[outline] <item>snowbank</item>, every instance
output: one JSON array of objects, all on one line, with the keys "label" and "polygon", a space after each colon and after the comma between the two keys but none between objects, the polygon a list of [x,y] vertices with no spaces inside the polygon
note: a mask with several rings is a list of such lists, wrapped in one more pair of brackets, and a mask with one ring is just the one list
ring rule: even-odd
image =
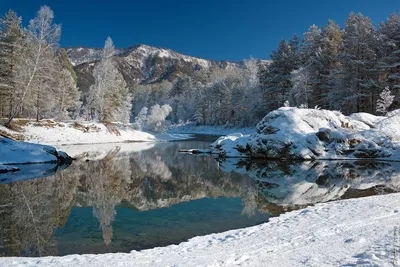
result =
[{"label": "snowbank", "polygon": [[400,145],[399,141],[400,113],[395,113],[389,117],[376,117],[370,114],[362,113],[345,116],[337,111],[291,108],[284,107],[269,113],[256,125],[256,134],[248,135],[230,135],[219,139],[211,145],[213,152],[223,157],[244,157],[278,159],[310,160],[317,159],[354,159],[367,158],[393,160],[400,160]]},{"label": "snowbank", "polygon": [[49,146],[23,142],[14,141],[14,140],[2,137],[0,137],[0,164],[5,165],[13,165],[33,163],[67,163],[71,161],[71,158],[65,153],[57,150],[53,147]]},{"label": "snowbank", "polygon": [[[67,122],[57,122],[50,120],[46,120],[38,122],[33,121],[20,125],[25,141],[36,143],[51,145],[56,145],[93,144],[118,143],[123,142],[141,142],[164,141],[183,140],[192,138],[187,134],[175,134],[165,133],[161,134],[155,133],[150,133],[134,130],[130,125],[111,124],[107,126],[101,123],[91,122],[79,122],[75,121]],[[18,133],[12,132],[4,127],[0,126],[0,130],[12,135]]]},{"label": "snowbank", "polygon": [[65,152],[57,151],[54,147],[43,145],[15,141],[8,138],[0,137],[0,184],[16,181],[48,176],[53,174],[58,170],[63,169],[70,164],[72,160]]},{"label": "snowbank", "polygon": [[267,223],[252,227],[192,238],[187,242],[176,245],[145,250],[138,252],[96,255],[70,255],[62,257],[27,258],[6,257],[0,259],[0,266],[35,266],[39,267],[56,266],[62,267],[81,266],[91,267],[120,266],[187,266],[311,266],[392,266],[400,263],[399,258],[394,258],[398,249],[399,240],[394,240],[394,236],[399,236],[398,223],[400,219],[400,194],[392,194],[318,204],[313,207],[286,213],[279,217],[273,218]]}]

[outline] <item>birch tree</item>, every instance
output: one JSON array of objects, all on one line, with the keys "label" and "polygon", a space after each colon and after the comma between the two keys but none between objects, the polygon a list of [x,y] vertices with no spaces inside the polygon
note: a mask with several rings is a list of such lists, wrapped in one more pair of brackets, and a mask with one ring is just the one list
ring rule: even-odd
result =
[{"label": "birch tree", "polygon": [[40,72],[42,75],[46,73],[45,68],[49,66],[48,62],[55,59],[51,56],[54,52],[54,48],[57,47],[61,32],[61,26],[53,23],[54,15],[53,11],[47,6],[42,6],[38,12],[35,18],[30,21],[27,33],[27,48],[22,50],[19,55],[20,59],[20,63],[17,67],[15,81],[16,85],[17,95],[16,103],[13,107],[6,125],[10,125],[11,122],[15,117],[23,106],[27,96],[35,87],[36,89],[41,88],[43,80],[39,79]]}]

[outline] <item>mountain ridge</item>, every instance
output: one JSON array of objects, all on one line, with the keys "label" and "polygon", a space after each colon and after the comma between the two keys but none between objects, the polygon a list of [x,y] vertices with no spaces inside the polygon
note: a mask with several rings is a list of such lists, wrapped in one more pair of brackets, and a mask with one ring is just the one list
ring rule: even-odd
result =
[{"label": "mountain ridge", "polygon": [[[164,48],[160,48],[143,44],[139,44],[124,48],[116,48],[113,58],[114,64],[122,74],[128,86],[131,88],[138,84],[148,84],[159,83],[166,80],[174,84],[179,78],[190,77],[194,77],[197,71],[203,70],[208,71],[215,68],[225,70],[223,69],[243,70],[245,67],[244,61],[234,62],[236,61],[213,60],[209,60],[182,54],[170,49]],[[76,73],[78,80],[78,86],[82,92],[87,92],[92,84],[94,84],[93,69],[98,64],[101,59],[103,48],[90,48],[81,46],[79,47],[73,47],[65,48]],[[265,60],[258,60],[265,65],[269,63]]]}]

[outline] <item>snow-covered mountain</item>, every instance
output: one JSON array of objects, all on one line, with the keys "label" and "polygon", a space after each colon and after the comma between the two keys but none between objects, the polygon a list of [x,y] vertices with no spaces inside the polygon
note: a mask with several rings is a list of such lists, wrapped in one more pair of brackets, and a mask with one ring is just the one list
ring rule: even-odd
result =
[{"label": "snow-covered mountain", "polygon": [[[206,68],[244,68],[243,62],[219,61],[208,60],[181,54],[169,49],[159,48],[146,45],[137,45],[127,48],[121,49],[117,49],[114,58],[116,64],[123,75],[128,85],[136,83],[140,83],[144,84],[149,83],[160,82],[163,80],[175,81],[178,77],[185,75],[190,77],[197,71]],[[94,81],[92,74],[93,68],[97,64],[102,52],[102,48],[93,48],[78,47],[66,49],[71,62],[73,64],[78,77],[78,86],[85,92]],[[262,61],[263,63],[268,64],[268,61]]]}]

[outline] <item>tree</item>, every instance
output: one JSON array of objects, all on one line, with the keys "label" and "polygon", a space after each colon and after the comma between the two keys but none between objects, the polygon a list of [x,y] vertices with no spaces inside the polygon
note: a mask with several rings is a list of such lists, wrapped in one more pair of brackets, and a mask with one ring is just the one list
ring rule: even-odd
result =
[{"label": "tree", "polygon": [[69,110],[74,108],[77,109],[79,105],[80,93],[72,76],[70,72],[66,69],[60,69],[58,81],[58,86],[59,90],[56,95],[58,104],[56,108],[55,116],[59,119],[63,120],[72,118],[71,117]]},{"label": "tree", "polygon": [[[382,80],[383,80],[383,86],[389,86],[393,91],[394,95],[399,95],[400,89],[399,82],[400,84],[400,20],[400,16],[393,12],[390,17],[384,22],[380,24],[378,31],[380,35],[379,36],[381,43],[381,58],[379,61],[379,65],[378,70]],[[392,104],[397,108],[400,106],[398,101]]]},{"label": "tree", "polygon": [[342,85],[341,90],[346,90],[340,94],[346,96],[341,103],[344,110],[348,113],[365,111],[366,112],[372,112],[373,102],[376,92],[379,87],[375,67],[377,63],[377,34],[375,29],[369,18],[364,16],[360,13],[357,14],[351,13],[348,18],[343,36],[343,49],[340,55],[340,59],[342,67]]},{"label": "tree", "polygon": [[101,62],[95,67],[94,71],[95,83],[91,86],[88,97],[88,108],[92,119],[96,118],[103,122],[108,122],[116,120],[123,120],[124,123],[129,122],[131,111],[131,96],[128,90],[127,85],[122,75],[113,64],[112,57],[115,52],[114,46],[111,38],[109,36],[105,43]]},{"label": "tree", "polygon": [[312,93],[308,85],[309,77],[308,78],[309,73],[307,69],[303,67],[300,67],[299,69],[292,71],[291,76],[291,81],[293,85],[291,92],[290,98],[289,98],[291,103],[295,103],[296,106],[308,107],[309,105],[309,100],[310,96]]},{"label": "tree", "polygon": [[[49,88],[44,79],[52,76],[47,72],[54,69],[49,66],[54,59],[54,48],[58,46],[58,42],[62,28],[58,24],[53,24],[54,12],[47,6],[42,6],[38,12],[35,18],[31,20],[28,27],[26,45],[25,49],[21,49],[19,56],[18,64],[14,81],[16,85],[16,102],[13,106],[8,120],[5,125],[9,125],[13,119],[20,111],[32,90],[36,89],[38,93],[37,99],[29,98],[30,101],[39,100],[40,87],[41,89]],[[39,108],[37,104],[37,109],[37,119],[39,114]],[[48,77],[42,77],[46,75]]]},{"label": "tree", "polygon": [[22,66],[21,62],[22,58],[20,56],[25,36],[24,32],[21,25],[21,19],[14,11],[10,10],[0,21],[0,116],[10,116],[12,111],[15,100],[16,80],[16,71],[19,69],[15,66]]},{"label": "tree", "polygon": [[136,124],[137,124],[139,129],[141,130],[143,129],[152,131],[160,133],[165,131],[166,126],[165,124],[165,120],[172,110],[171,106],[167,104],[161,106],[157,104],[151,107],[148,115],[148,108],[144,106],[138,115],[135,119]]},{"label": "tree", "polygon": [[272,62],[269,66],[266,71],[261,73],[260,81],[264,91],[265,109],[268,111],[276,109],[283,105],[284,101],[289,98],[290,91],[292,88],[291,75],[292,71],[299,68],[301,61],[298,44],[299,45],[298,37],[294,36],[290,42],[283,40],[280,42],[277,50],[272,52],[271,56]]},{"label": "tree", "polygon": [[392,104],[395,97],[392,95],[390,90],[389,87],[385,87],[385,89],[379,94],[380,98],[380,99],[377,100],[377,106],[376,111],[380,113],[386,114],[388,110],[388,109]]}]

